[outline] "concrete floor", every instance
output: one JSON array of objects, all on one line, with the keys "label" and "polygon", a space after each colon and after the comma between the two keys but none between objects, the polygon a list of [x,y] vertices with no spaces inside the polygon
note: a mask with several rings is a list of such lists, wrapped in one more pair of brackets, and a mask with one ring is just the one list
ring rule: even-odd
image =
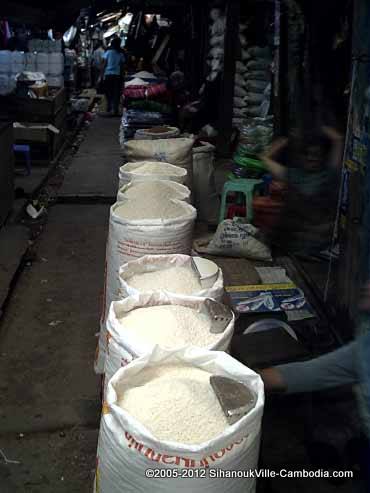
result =
[{"label": "concrete floor", "polygon": [[[99,380],[95,375],[93,369],[102,294],[106,240],[109,215],[109,204],[91,205],[64,204],[50,207],[46,226],[34,247],[34,259],[24,269],[18,280],[0,327],[0,455],[4,454],[10,460],[20,462],[7,464],[0,458],[0,493],[53,493],[66,492],[85,493],[92,491],[100,410],[99,397],[100,393]],[[86,156],[90,144],[93,152],[88,160],[98,168],[102,158],[96,152],[99,124],[106,130],[101,133],[100,144],[109,165],[110,143],[117,139],[119,120],[96,119],[83,144]],[[84,181],[84,170],[80,170],[75,183],[77,189]],[[109,182],[109,189],[102,188],[102,197],[110,196],[113,184]],[[117,145],[111,152],[113,162],[118,153]],[[69,168],[72,172],[76,157]],[[96,183],[100,179],[95,175]]]},{"label": "concrete floor", "polygon": [[[76,203],[55,205],[50,209],[47,224],[36,244],[34,259],[24,270],[18,281],[0,326],[0,454],[17,463],[6,463],[0,458],[0,493],[92,493],[96,446],[99,422],[99,381],[92,370],[101,302],[106,238],[108,226],[109,202],[115,190],[114,182],[120,157],[117,139],[119,120],[98,118],[92,124],[67,173],[64,185],[60,191],[60,196],[76,198]],[[266,407],[262,451],[263,467],[278,469],[283,466],[300,468],[309,464],[303,444],[302,408],[295,402],[269,400]],[[335,491],[347,493],[353,490],[348,486],[333,486],[321,480],[275,480],[269,483],[261,482],[259,492],[289,493],[302,492],[330,493]],[[96,198],[98,185],[100,198],[108,204],[81,205],[78,200],[80,196]]]}]

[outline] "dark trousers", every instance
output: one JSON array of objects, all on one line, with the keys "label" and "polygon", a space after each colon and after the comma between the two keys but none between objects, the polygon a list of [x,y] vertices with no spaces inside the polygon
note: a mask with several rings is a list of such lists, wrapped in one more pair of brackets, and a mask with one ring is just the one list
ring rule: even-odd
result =
[{"label": "dark trousers", "polygon": [[106,75],[104,80],[105,92],[107,100],[107,109],[109,113],[112,109],[114,113],[119,113],[119,107],[121,92],[121,77],[118,75]]}]

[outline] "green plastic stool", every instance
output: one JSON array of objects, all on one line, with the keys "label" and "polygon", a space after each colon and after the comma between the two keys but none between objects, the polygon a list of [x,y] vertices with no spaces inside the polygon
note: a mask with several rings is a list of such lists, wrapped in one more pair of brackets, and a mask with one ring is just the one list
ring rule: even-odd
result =
[{"label": "green plastic stool", "polygon": [[227,195],[231,192],[239,192],[244,194],[246,198],[246,218],[248,222],[251,222],[253,218],[253,198],[255,190],[259,185],[263,185],[263,180],[253,179],[240,179],[233,181],[227,181],[224,185],[223,190],[220,210],[219,223],[223,221],[226,215],[227,209]]}]

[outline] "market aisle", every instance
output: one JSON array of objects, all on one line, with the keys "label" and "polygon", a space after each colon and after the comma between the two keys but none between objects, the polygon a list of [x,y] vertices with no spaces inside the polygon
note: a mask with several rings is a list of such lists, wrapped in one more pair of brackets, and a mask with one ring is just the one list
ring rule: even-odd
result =
[{"label": "market aisle", "polygon": [[[99,382],[93,371],[93,365],[100,310],[100,300],[103,282],[105,247],[109,215],[109,205],[58,204],[50,209],[47,224],[36,245],[34,262],[26,267],[18,282],[0,328],[0,448],[7,458],[21,463],[5,465],[0,459],[0,493],[30,492],[34,493],[91,492],[94,469],[100,407],[99,402]],[[81,156],[94,163],[99,163],[99,156],[105,156],[107,164],[94,174],[94,181],[108,183],[107,168],[119,154],[118,149],[106,148],[107,142],[117,140],[119,120],[95,119],[78,153],[71,163],[71,173]],[[85,173],[74,173],[74,188],[79,191],[86,182]],[[116,186],[110,182],[111,191]]]},{"label": "market aisle", "polygon": [[113,199],[117,193],[118,179],[118,172],[119,168],[122,163],[121,150],[119,146],[118,137],[119,126],[120,122],[119,118],[103,118],[97,116],[92,122],[85,140],[81,145],[73,160],[73,165],[68,169],[63,186],[59,195],[62,198],[104,198]]}]

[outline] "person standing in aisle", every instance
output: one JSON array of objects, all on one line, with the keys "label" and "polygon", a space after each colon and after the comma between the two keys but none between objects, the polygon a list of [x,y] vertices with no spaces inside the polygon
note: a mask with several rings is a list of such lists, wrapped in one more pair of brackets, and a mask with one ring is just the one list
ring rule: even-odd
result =
[{"label": "person standing in aisle", "polygon": [[121,49],[121,42],[119,38],[114,38],[108,50],[103,54],[102,74],[107,102],[107,111],[115,116],[119,116],[119,107],[121,92],[123,77],[123,72],[125,61],[125,57]]}]

